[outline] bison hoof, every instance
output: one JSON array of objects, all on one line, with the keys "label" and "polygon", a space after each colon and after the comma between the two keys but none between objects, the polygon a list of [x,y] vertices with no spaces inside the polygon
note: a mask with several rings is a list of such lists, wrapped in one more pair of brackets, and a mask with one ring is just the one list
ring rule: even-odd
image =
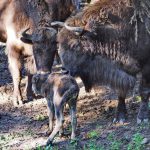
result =
[{"label": "bison hoof", "polygon": [[16,96],[13,100],[13,103],[14,107],[22,106],[23,104],[23,103],[22,99],[17,97],[16,99]]},{"label": "bison hoof", "polygon": [[116,124],[116,123],[123,124],[127,121],[125,120],[127,119],[123,118],[118,119],[120,118],[114,118],[113,123]]},{"label": "bison hoof", "polygon": [[138,113],[137,120],[137,124],[143,123],[142,122],[146,123],[150,120],[148,119],[149,117],[149,113],[148,102],[141,102],[140,108]]},{"label": "bison hoof", "polygon": [[113,123],[115,123],[124,124],[126,121],[126,113],[124,112],[117,112],[116,116],[113,121]]},{"label": "bison hoof", "polygon": [[27,96],[27,100],[30,101],[34,100],[33,99],[33,96]]}]

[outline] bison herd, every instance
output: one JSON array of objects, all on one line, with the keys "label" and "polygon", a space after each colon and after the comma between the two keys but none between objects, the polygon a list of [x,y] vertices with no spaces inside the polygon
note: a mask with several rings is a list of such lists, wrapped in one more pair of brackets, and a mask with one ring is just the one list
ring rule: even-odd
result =
[{"label": "bison herd", "polygon": [[[29,100],[33,97],[32,88],[35,93],[46,97],[49,109],[49,125],[52,132],[49,138],[47,144],[51,143],[55,135],[61,130],[63,118],[63,107],[66,102],[69,103],[71,112],[72,126],[72,133],[71,138],[75,138],[76,118],[76,102],[79,91],[77,84],[73,77],[80,77],[83,82],[86,91],[88,92],[93,88],[100,85],[107,85],[116,90],[118,97],[118,104],[114,122],[124,123],[126,119],[126,111],[125,99],[129,91],[138,91],[141,97],[141,102],[137,118],[137,123],[148,122],[149,116],[149,110],[148,105],[150,93],[150,7],[150,0],[94,0],[84,8],[79,10],[77,5],[78,1],[72,0],[1,0],[0,5],[0,41],[6,43],[6,47],[9,64],[9,69],[12,76],[14,88],[13,94],[14,98],[13,102],[14,106],[23,104],[20,88],[20,83],[21,77],[20,73],[22,56],[26,59],[25,64],[27,70],[28,80],[26,93]],[[56,55],[59,55],[63,68],[65,71],[61,73],[51,73],[52,66]],[[54,112],[56,119],[56,125],[53,131],[52,130]]]}]

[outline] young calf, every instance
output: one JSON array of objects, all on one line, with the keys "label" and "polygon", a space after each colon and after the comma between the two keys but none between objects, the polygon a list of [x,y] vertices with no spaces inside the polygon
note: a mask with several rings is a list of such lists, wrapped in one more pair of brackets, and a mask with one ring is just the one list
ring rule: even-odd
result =
[{"label": "young calf", "polygon": [[[67,102],[68,103],[70,110],[71,120],[72,130],[71,139],[74,139],[75,137],[75,133],[77,121],[76,116],[76,105],[77,99],[79,92],[79,88],[74,78],[69,75],[66,75],[62,73],[53,73],[49,74],[37,74],[33,76],[32,81],[32,88],[35,94],[38,94],[43,96],[47,99],[49,116],[49,127],[52,132],[49,137],[47,143],[47,145],[52,143],[53,140],[55,136],[58,132],[62,132],[63,120],[63,112],[64,106]],[[55,111],[56,123],[54,130],[53,129],[53,125],[54,113]]]}]

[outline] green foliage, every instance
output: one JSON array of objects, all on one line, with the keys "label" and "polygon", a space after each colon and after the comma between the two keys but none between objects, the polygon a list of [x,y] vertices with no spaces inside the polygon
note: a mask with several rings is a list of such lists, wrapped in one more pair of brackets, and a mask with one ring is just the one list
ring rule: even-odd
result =
[{"label": "green foliage", "polygon": [[120,150],[121,145],[121,141],[120,140],[116,140],[115,138],[115,134],[113,132],[109,134],[107,138],[110,142],[111,143],[110,146],[110,150]]},{"label": "green foliage", "polygon": [[47,118],[43,115],[37,115],[35,118],[35,120],[40,121],[42,121],[46,119]]},{"label": "green foliage", "polygon": [[141,101],[141,96],[136,96],[136,101],[139,102]]},{"label": "green foliage", "polygon": [[109,134],[107,138],[110,142],[111,141],[114,139],[114,133],[113,132]]},{"label": "green foliage", "polygon": [[144,145],[142,145],[142,142],[144,138],[143,137],[140,133],[136,133],[135,135],[134,133],[132,140],[129,144],[127,150],[134,150],[132,149],[137,150],[143,150],[144,149]]},{"label": "green foliage", "polygon": [[121,145],[121,141],[120,140],[118,141],[116,140],[112,142],[110,148],[110,150],[120,150]]},{"label": "green foliage", "polygon": [[98,137],[98,134],[96,130],[92,130],[94,131],[91,131],[87,134],[88,138],[93,138]]},{"label": "green foliage", "polygon": [[89,143],[84,146],[84,150],[105,150],[104,147],[105,146],[99,145],[95,142],[97,141],[92,139],[93,140],[89,141]]}]

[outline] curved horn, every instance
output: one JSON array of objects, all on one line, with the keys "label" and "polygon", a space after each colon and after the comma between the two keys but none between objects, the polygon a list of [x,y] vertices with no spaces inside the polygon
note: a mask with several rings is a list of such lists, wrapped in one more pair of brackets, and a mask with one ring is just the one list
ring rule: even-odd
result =
[{"label": "curved horn", "polygon": [[51,23],[51,26],[59,26],[64,27],[64,23],[65,22],[55,21]]},{"label": "curved horn", "polygon": [[27,28],[22,34],[23,38],[30,40],[32,40],[32,35],[25,33],[29,30],[31,29],[29,28]]},{"label": "curved horn", "polygon": [[29,44],[33,44],[32,41],[32,35],[25,33],[31,28],[26,29],[22,34],[22,37],[19,39],[25,43]]},{"label": "curved horn", "polygon": [[56,22],[52,22],[51,25],[52,26],[57,26],[58,25],[66,28],[67,30],[79,33],[81,33],[85,30],[83,28],[79,27],[72,27],[70,26],[66,23],[58,21],[54,21]]},{"label": "curved horn", "polygon": [[83,28],[79,27],[75,27],[69,26],[66,22],[64,25],[66,29],[69,29],[67,30],[79,33],[81,33],[85,30]]}]

